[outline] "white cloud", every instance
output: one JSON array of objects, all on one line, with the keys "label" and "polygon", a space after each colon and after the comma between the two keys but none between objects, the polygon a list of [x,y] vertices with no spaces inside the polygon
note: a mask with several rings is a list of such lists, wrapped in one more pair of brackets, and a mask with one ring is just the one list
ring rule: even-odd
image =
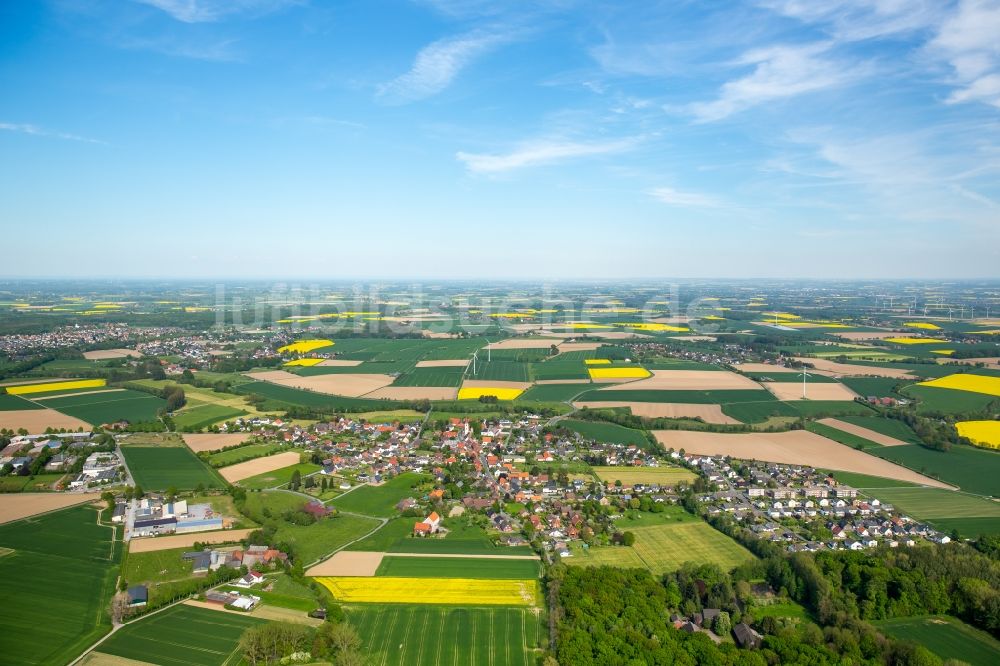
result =
[{"label": "white cloud", "polygon": [[799,46],[775,46],[749,51],[737,61],[738,65],[753,65],[754,69],[750,74],[726,83],[721,88],[718,99],[710,102],[701,102],[688,105],[687,109],[701,122],[716,121],[765,102],[796,96],[841,85],[852,79],[855,73],[847,64],[829,59],[826,54],[833,44],[826,42]]},{"label": "white cloud", "polygon": [[959,87],[948,98],[948,103],[981,102],[1000,108],[1000,0],[963,0],[957,11],[942,24],[938,33],[929,45],[931,53],[940,54],[950,63],[954,71],[954,83]]},{"label": "white cloud", "polygon": [[186,23],[193,23],[214,22],[230,16],[243,15],[253,15],[258,16],[273,12],[288,6],[300,4],[301,0],[133,0],[161,10],[177,20]]},{"label": "white cloud", "polygon": [[522,168],[568,160],[574,158],[619,153],[629,150],[639,143],[637,139],[631,138],[604,142],[583,142],[543,140],[526,144],[511,152],[503,154],[478,154],[459,152],[455,156],[471,173],[494,174]]},{"label": "white cloud", "polygon": [[422,99],[433,95],[447,88],[458,74],[476,58],[511,40],[511,35],[476,31],[462,36],[439,40],[423,48],[416,57],[410,71],[379,87],[378,96],[388,101],[403,103]]},{"label": "white cloud", "polygon": [[661,202],[669,205],[681,207],[701,207],[714,208],[721,207],[720,202],[709,196],[699,193],[679,191],[671,187],[664,186],[652,189],[647,193],[652,197]]},{"label": "white cloud", "polygon": [[103,144],[103,141],[77,135],[67,133],[50,131],[32,124],[0,122],[0,130],[15,132],[25,134],[42,137],[84,142],[88,143]]},{"label": "white cloud", "polygon": [[940,0],[759,0],[758,4],[782,15],[808,23],[826,25],[829,33],[840,40],[853,41],[904,34],[927,29],[939,23],[947,6]]}]

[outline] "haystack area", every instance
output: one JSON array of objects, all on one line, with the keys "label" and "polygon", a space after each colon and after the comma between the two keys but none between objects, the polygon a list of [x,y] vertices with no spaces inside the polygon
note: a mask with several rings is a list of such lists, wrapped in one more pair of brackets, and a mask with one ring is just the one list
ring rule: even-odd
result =
[{"label": "haystack area", "polygon": [[852,401],[859,396],[845,386],[839,383],[807,383],[805,393],[805,399],[803,395],[803,388],[801,382],[765,382],[764,384],[770,392],[781,401],[791,401],[807,399],[812,400],[837,401]]},{"label": "haystack area", "polygon": [[298,464],[300,460],[300,454],[296,452],[286,452],[270,456],[255,459],[222,468],[218,470],[225,480],[231,483],[254,476]]},{"label": "haystack area", "polygon": [[748,378],[737,373],[725,371],[677,370],[652,370],[653,377],[625,384],[617,385],[601,389],[605,391],[628,390],[719,390],[760,389],[760,385]]},{"label": "haystack area", "polygon": [[723,414],[721,405],[713,404],[660,403],[615,401],[603,402],[594,402],[585,401],[572,403],[577,408],[588,407],[594,409],[621,407],[628,407],[634,416],[649,418],[700,418],[707,423],[720,424],[740,424],[738,420]]},{"label": "haystack area", "polygon": [[6,429],[14,431],[24,428],[31,434],[43,433],[49,427],[56,429],[65,429],[71,431],[89,431],[93,429],[91,425],[77,418],[63,414],[52,409],[37,409],[35,410],[12,410],[0,411],[0,429]]},{"label": "haystack area", "polygon": [[83,352],[83,355],[86,360],[103,360],[130,357],[135,358],[141,357],[141,353],[135,350],[127,349],[116,349],[98,350]]},{"label": "haystack area", "polygon": [[867,428],[833,418],[825,418],[818,421],[820,423],[851,434],[855,435],[884,446],[903,446],[909,444],[903,441]]},{"label": "haystack area", "polygon": [[418,387],[386,386],[363,396],[366,398],[396,400],[455,400],[457,396],[457,389],[450,387]]},{"label": "haystack area", "polygon": [[247,439],[249,435],[245,433],[207,433],[203,434],[187,433],[183,433],[182,437],[185,443],[193,452],[213,452],[231,446],[238,445]]},{"label": "haystack area", "polygon": [[872,376],[907,379],[915,378],[904,369],[894,368],[887,368],[840,363],[825,359],[806,357],[795,357],[797,361],[810,364],[819,371],[829,373],[833,376]]},{"label": "haystack area", "polygon": [[140,553],[194,546],[194,543],[224,543],[240,541],[254,531],[253,529],[241,529],[237,530],[227,530],[186,534],[133,539],[129,541],[129,553]]},{"label": "haystack area", "polygon": [[246,376],[256,380],[265,381],[285,386],[313,391],[326,394],[358,397],[389,385],[394,381],[394,377],[384,374],[332,374],[303,377],[281,370],[248,373]]},{"label": "haystack area", "polygon": [[384,557],[384,553],[380,552],[354,551],[342,551],[336,553],[331,557],[306,571],[306,576],[339,576],[370,577],[374,576]]},{"label": "haystack area", "polygon": [[24,518],[38,514],[88,502],[99,501],[100,493],[11,493],[3,495],[0,499],[0,524]]},{"label": "haystack area", "polygon": [[688,453],[707,455],[722,455],[748,460],[757,460],[853,472],[894,479],[943,488],[951,488],[948,485],[882,459],[867,454],[805,430],[798,430],[778,433],[738,433],[734,434],[687,431],[653,431],[657,441],[666,448],[683,449]]}]

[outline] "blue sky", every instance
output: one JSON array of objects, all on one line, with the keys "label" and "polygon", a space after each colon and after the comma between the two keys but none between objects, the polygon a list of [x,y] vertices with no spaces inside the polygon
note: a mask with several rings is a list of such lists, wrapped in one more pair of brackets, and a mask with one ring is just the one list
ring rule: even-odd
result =
[{"label": "blue sky", "polygon": [[621,2],[440,0],[324,2],[304,0],[55,0],[0,2],[0,223],[6,249],[1,275],[340,278],[925,277],[998,277],[1000,247],[1000,0],[802,0]]}]

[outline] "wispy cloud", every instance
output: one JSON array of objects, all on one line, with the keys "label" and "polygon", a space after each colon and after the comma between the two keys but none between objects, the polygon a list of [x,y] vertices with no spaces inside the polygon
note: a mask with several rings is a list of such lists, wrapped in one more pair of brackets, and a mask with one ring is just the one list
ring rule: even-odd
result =
[{"label": "wispy cloud", "polygon": [[168,14],[177,21],[188,23],[198,23],[215,22],[228,17],[244,15],[257,16],[264,15],[290,6],[302,4],[302,0],[133,0],[137,2],[154,7]]},{"label": "wispy cloud", "polygon": [[378,98],[391,103],[405,103],[427,98],[440,92],[447,88],[461,71],[477,58],[513,39],[513,35],[508,33],[478,31],[433,42],[419,51],[410,70],[404,74],[378,87]]},{"label": "wispy cloud", "polygon": [[937,24],[947,9],[946,3],[938,0],[760,0],[758,4],[780,14],[806,23],[823,25],[830,35],[839,40],[854,41],[904,34],[927,29]]},{"label": "wispy cloud", "polygon": [[99,140],[73,134],[48,130],[32,124],[0,122],[0,130],[13,132],[41,137],[83,142],[98,144],[103,144],[106,142]]},{"label": "wispy cloud", "polygon": [[165,37],[143,39],[125,38],[118,41],[117,46],[124,49],[149,51],[169,56],[214,62],[241,62],[244,58],[234,47],[238,40],[230,39],[208,43],[197,43],[169,36]]},{"label": "wispy cloud", "polygon": [[744,54],[735,64],[741,66],[754,66],[753,72],[726,83],[721,88],[717,99],[710,102],[698,102],[688,105],[687,110],[701,122],[716,121],[765,102],[792,97],[841,85],[851,80],[857,74],[849,64],[835,61],[827,55],[833,43],[824,42],[812,44],[793,46],[776,46],[752,50]]},{"label": "wispy cloud", "polygon": [[481,174],[495,174],[523,168],[565,161],[577,158],[626,152],[636,146],[640,142],[636,137],[616,140],[597,142],[580,142],[560,140],[542,140],[524,144],[509,153],[497,154],[482,154],[458,152],[455,157],[471,172]]},{"label": "wispy cloud", "polygon": [[947,99],[948,103],[981,102],[1000,108],[1000,0],[963,0],[957,11],[942,24],[938,33],[929,45],[930,52],[943,55],[954,69],[954,83],[959,87]]},{"label": "wispy cloud", "polygon": [[661,202],[672,206],[683,207],[708,208],[718,208],[722,206],[721,202],[713,197],[704,194],[692,192],[684,192],[667,186],[663,186],[649,190],[648,194],[655,199]]}]

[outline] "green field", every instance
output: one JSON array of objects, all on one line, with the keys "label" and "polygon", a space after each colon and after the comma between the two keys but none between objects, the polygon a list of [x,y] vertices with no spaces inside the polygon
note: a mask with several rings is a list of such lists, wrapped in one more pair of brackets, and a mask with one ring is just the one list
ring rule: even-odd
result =
[{"label": "green field", "polygon": [[174,414],[173,419],[176,428],[182,430],[198,430],[222,422],[230,420],[246,415],[246,411],[223,405],[211,403],[204,403],[189,399],[189,405],[183,410]]},{"label": "green field", "polygon": [[179,605],[130,623],[117,632],[100,646],[101,653],[167,666],[211,666],[234,665],[240,663],[242,657],[237,653],[239,637],[244,630],[263,621],[249,616],[183,605]]},{"label": "green field", "polygon": [[806,430],[823,436],[850,447],[858,449],[881,448],[882,445],[867,439],[818,422],[806,422]]},{"label": "green field", "polygon": [[0,660],[13,664],[51,664],[59,666],[70,662],[87,647],[111,629],[107,608],[115,588],[122,548],[120,538],[113,529],[96,523],[97,511],[89,506],[81,506],[0,525],[0,547],[15,549],[13,553],[0,557],[0,576],[4,581],[0,594]]},{"label": "green field", "polygon": [[859,489],[877,488],[917,487],[917,484],[898,480],[851,472],[826,470],[826,473],[831,474],[839,483]]},{"label": "green field", "polygon": [[793,601],[789,601],[773,603],[761,605],[756,605],[748,612],[756,619],[760,619],[766,617],[771,617],[790,618],[800,620],[804,620],[809,617],[804,607]]},{"label": "green field", "polygon": [[365,485],[348,492],[330,502],[329,506],[345,511],[367,515],[383,517],[389,517],[395,515],[396,511],[395,506],[399,501],[407,497],[417,497],[425,494],[413,489],[428,478],[414,473],[404,473],[378,486]]},{"label": "green field", "polygon": [[531,371],[536,380],[568,380],[572,379],[589,380],[589,373],[582,357],[568,357],[561,355],[539,363],[532,364]]},{"label": "green field", "polygon": [[582,382],[573,384],[553,384],[535,385],[520,395],[517,399],[518,402],[523,401],[555,402],[560,401],[568,401],[572,399],[576,396],[590,389],[593,385],[588,382]]},{"label": "green field", "polygon": [[263,405],[268,409],[281,409],[287,405],[309,407],[334,411],[347,409],[354,411],[388,409],[400,403],[387,400],[373,400],[330,395],[282,386],[266,382],[254,381],[234,387],[235,392],[244,395],[258,395],[268,400]]},{"label": "green field", "polygon": [[607,467],[593,467],[592,471],[603,481],[613,483],[617,480],[621,480],[623,484],[630,485],[638,483],[649,484],[657,484],[665,486],[674,486],[680,483],[692,483],[697,476],[694,472],[684,468],[671,466],[649,467],[615,466]]},{"label": "green field", "polygon": [[199,484],[207,488],[223,488],[226,484],[215,472],[208,467],[186,446],[167,444],[155,446],[125,444],[121,448],[128,468],[137,484],[145,490],[164,490],[171,487],[181,490],[195,489]]},{"label": "green field", "polygon": [[376,664],[387,666],[437,666],[447,664],[459,664],[464,666],[533,666],[538,662],[540,638],[542,634],[541,617],[528,609],[510,608],[444,608],[421,605],[366,605],[346,607],[347,619],[358,631],[363,643],[362,651]]},{"label": "green field", "polygon": [[221,467],[256,458],[270,455],[282,449],[283,445],[270,442],[268,443],[252,444],[211,454],[207,459],[210,464],[215,467]]},{"label": "green field", "polygon": [[514,547],[496,547],[481,528],[463,522],[459,519],[445,519],[445,525],[449,530],[449,534],[444,538],[429,539],[412,537],[413,526],[417,519],[401,517],[389,520],[387,524],[372,535],[348,547],[348,550],[403,553],[488,555],[533,555],[531,548],[526,546]]},{"label": "green field", "polygon": [[401,557],[385,556],[377,571],[376,576],[386,576],[434,578],[526,579],[538,578],[540,569],[539,560],[454,558],[414,557]]},{"label": "green field", "polygon": [[869,453],[955,485],[968,492],[996,497],[1000,496],[1000,453],[967,446],[953,446],[947,453],[916,445],[890,447],[872,448]]},{"label": "green field", "polygon": [[733,540],[701,521],[686,521],[659,525],[626,527],[637,536],[633,547],[619,546],[598,546],[590,548],[574,547],[572,557],[565,560],[566,564],[577,566],[595,566],[606,565],[622,567],[646,567],[655,575],[676,571],[684,562],[714,563],[726,570],[753,559],[753,555]]},{"label": "green field", "polygon": [[66,474],[58,473],[52,474],[41,474],[33,476],[21,476],[13,475],[4,477],[0,477],[0,493],[35,492],[41,492],[50,491],[53,484],[60,480]]},{"label": "green field", "polygon": [[886,488],[870,491],[866,494],[874,496],[883,501],[891,503],[904,512],[921,519],[927,520],[939,518],[978,517],[1000,517],[1000,504],[975,495],[936,488],[918,488]]},{"label": "green field", "polygon": [[570,419],[564,419],[556,422],[557,427],[565,428],[577,432],[586,438],[601,442],[610,443],[633,444],[644,449],[652,446],[645,432],[611,423],[596,421],[589,421]]},{"label": "green field", "polygon": [[871,415],[874,411],[869,407],[861,403],[850,401],[796,400],[786,403],[802,416],[809,417],[852,415]]},{"label": "green field", "polygon": [[[284,573],[267,575],[265,585],[269,583],[273,586],[270,591],[263,591],[260,586],[254,588],[253,594],[260,597],[264,604],[308,613],[317,607],[317,600],[313,591],[304,585],[296,582]],[[222,590],[239,592],[240,588],[223,585]]]},{"label": "green field", "polygon": [[[192,575],[192,561],[182,559],[181,554],[193,550],[191,547],[180,548],[138,553],[127,553],[122,571],[122,575],[130,585],[142,583],[151,584],[188,578]],[[155,587],[150,587],[151,596],[155,596]]]},{"label": "green field", "polygon": [[724,414],[744,423],[762,423],[773,417],[786,417],[795,418],[799,417],[799,412],[789,403],[772,400],[768,401],[762,401],[731,403],[722,405],[722,410]]},{"label": "green field", "polygon": [[155,421],[159,412],[165,407],[166,401],[158,397],[142,392],[130,390],[122,390],[104,393],[95,393],[48,399],[44,401],[45,406],[95,425],[125,420],[134,423]]},{"label": "green field", "polygon": [[918,400],[918,413],[939,412],[950,414],[958,414],[982,411],[991,403],[1000,400],[995,396],[978,393],[929,386],[911,385],[903,389],[904,394]]},{"label": "green field", "polygon": [[322,469],[321,466],[311,463],[300,463],[294,465],[261,474],[241,480],[237,483],[241,486],[248,489],[264,489],[273,488],[287,484],[296,470],[303,477],[308,474],[312,474]]},{"label": "green field", "polygon": [[904,380],[892,378],[872,377],[844,377],[839,381],[859,395],[863,397],[875,396],[876,397],[893,397],[898,399],[903,396],[894,390],[897,386],[912,383],[913,380]]},{"label": "green field", "polygon": [[876,432],[913,444],[920,444],[920,440],[910,427],[900,420],[875,416],[853,416],[849,415],[840,417],[840,420],[870,429]]},{"label": "green field", "polygon": [[43,405],[35,403],[15,395],[4,393],[0,393],[0,411],[23,410],[44,409]]},{"label": "green field", "polygon": [[456,387],[460,386],[465,367],[429,367],[427,368],[415,368],[398,377],[392,384],[396,386]]},{"label": "green field", "polygon": [[481,353],[476,366],[476,372],[473,373],[471,364],[466,375],[466,379],[526,382],[531,381],[530,372],[530,364],[521,362],[501,360],[485,361]]},{"label": "green field", "polygon": [[1000,642],[988,634],[954,618],[946,616],[925,616],[886,620],[875,623],[883,632],[897,639],[914,641],[921,644],[942,659],[953,659],[976,666],[993,666],[1000,663]]}]

